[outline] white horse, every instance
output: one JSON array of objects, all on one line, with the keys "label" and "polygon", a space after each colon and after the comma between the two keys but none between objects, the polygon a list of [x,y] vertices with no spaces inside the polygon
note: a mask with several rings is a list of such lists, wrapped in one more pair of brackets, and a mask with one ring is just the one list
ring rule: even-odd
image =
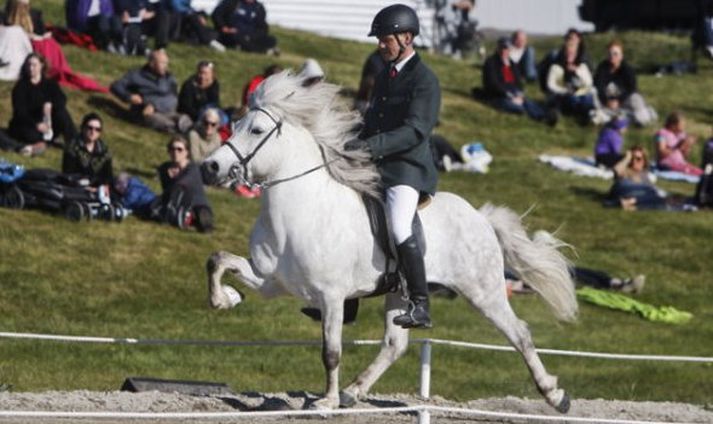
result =
[{"label": "white horse", "polygon": [[[407,349],[409,331],[393,324],[392,319],[406,310],[407,305],[398,292],[385,295],[384,337],[381,350],[372,364],[340,393],[339,388],[339,366],[342,349],[343,304],[345,300],[373,293],[386,262],[384,254],[370,233],[369,220],[359,193],[378,193],[378,174],[363,152],[344,152],[342,145],[350,138],[361,117],[348,109],[338,95],[339,87],[325,82],[305,89],[299,77],[283,71],[262,83],[251,101],[251,110],[235,125],[233,137],[204,161],[202,171],[206,182],[219,183],[238,176],[264,185],[261,209],[250,238],[250,259],[219,251],[210,256],[207,265],[210,305],[215,308],[227,308],[232,305],[220,286],[224,271],[230,271],[249,287],[268,297],[283,294],[291,294],[320,309],[322,314],[322,357],[326,372],[326,394],[312,406],[327,409],[350,405],[365,396],[376,381]],[[563,413],[569,409],[569,397],[557,385],[557,378],[547,373],[535,350],[527,325],[516,317],[508,302],[503,271],[505,264],[531,285],[548,303],[557,317],[564,320],[574,320],[577,313],[576,299],[566,260],[551,243],[532,241],[527,235],[517,215],[509,209],[487,205],[478,210],[457,195],[439,192],[428,207],[419,212],[427,245],[425,257],[427,281],[440,283],[458,292],[498,328],[522,355],[538,389],[550,405]]]}]

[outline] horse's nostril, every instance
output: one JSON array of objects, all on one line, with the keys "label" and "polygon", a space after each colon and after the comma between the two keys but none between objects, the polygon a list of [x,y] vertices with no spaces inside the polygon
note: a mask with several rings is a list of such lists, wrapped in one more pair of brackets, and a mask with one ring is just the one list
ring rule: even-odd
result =
[{"label": "horse's nostril", "polygon": [[209,165],[210,170],[217,173],[219,170],[219,164],[215,161],[211,161]]}]

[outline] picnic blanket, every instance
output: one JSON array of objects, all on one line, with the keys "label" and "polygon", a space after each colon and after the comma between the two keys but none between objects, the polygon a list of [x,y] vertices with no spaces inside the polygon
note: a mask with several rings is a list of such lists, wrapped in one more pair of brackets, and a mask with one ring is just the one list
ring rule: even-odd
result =
[{"label": "picnic blanket", "polygon": [[[563,171],[570,172],[580,176],[595,177],[610,180],[614,175],[612,170],[596,166],[594,158],[590,157],[581,157],[561,155],[553,155],[541,154],[538,158],[539,161],[550,165],[556,169]],[[680,181],[697,184],[699,180],[698,176],[689,175],[681,172],[664,170],[654,168],[650,171],[658,178],[675,181]]]},{"label": "picnic blanket", "polygon": [[663,322],[671,324],[682,324],[687,322],[694,316],[688,312],[678,310],[671,306],[664,306],[658,307],[635,300],[625,295],[608,291],[600,290],[589,287],[584,287],[576,290],[578,298],[583,301],[608,308],[618,310],[634,313],[645,319],[652,321]]}]

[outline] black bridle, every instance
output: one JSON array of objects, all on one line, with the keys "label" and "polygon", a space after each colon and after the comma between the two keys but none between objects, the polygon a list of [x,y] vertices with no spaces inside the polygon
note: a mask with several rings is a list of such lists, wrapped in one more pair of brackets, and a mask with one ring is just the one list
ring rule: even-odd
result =
[{"label": "black bridle", "polygon": [[278,120],[270,113],[266,109],[259,107],[251,108],[251,111],[262,112],[272,120],[275,125],[261,140],[255,148],[244,157],[230,141],[226,143],[235,155],[238,161],[231,166],[228,173],[229,178],[236,181],[238,178],[239,169],[242,168],[242,179],[244,183],[252,187],[257,187],[263,190],[274,186],[278,184],[296,179],[311,173],[329,165],[337,159],[334,159],[327,162],[324,157],[324,152],[320,145],[320,150],[322,154],[324,162],[299,174],[290,177],[259,183],[253,183],[249,181],[247,165],[249,161],[253,159],[257,153],[277,131],[277,137],[281,136],[281,132],[283,123],[282,120]]}]

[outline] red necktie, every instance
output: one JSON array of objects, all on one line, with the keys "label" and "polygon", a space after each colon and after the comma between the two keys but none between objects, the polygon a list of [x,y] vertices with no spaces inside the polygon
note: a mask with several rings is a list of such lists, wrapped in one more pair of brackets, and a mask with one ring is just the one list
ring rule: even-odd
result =
[{"label": "red necktie", "polygon": [[397,76],[398,72],[395,66],[392,66],[390,69],[389,74],[390,78],[395,78]]}]

